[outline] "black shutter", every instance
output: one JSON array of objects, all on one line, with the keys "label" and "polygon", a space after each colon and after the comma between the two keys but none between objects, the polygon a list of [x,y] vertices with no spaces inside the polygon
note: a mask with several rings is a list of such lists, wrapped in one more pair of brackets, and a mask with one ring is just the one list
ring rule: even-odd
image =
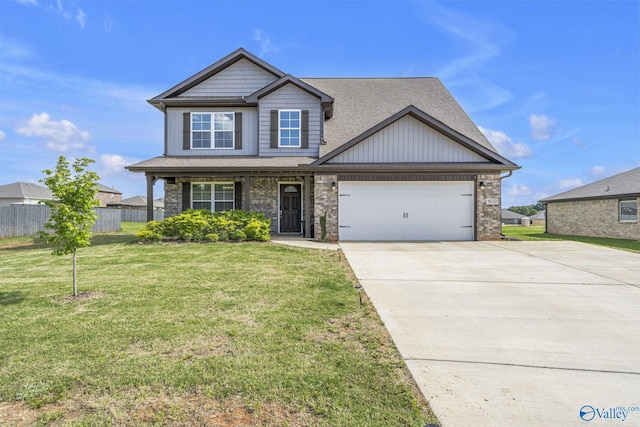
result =
[{"label": "black shutter", "polygon": [[278,110],[271,110],[270,115],[270,148],[278,148]]},{"label": "black shutter", "polygon": [[191,208],[191,183],[189,182],[183,182],[182,185],[182,211],[184,211]]},{"label": "black shutter", "polygon": [[190,129],[191,121],[191,115],[189,112],[183,113],[183,150],[190,150],[191,142],[191,127]]},{"label": "black shutter", "polygon": [[235,208],[233,209],[240,210],[242,209],[242,182],[235,182],[234,185],[234,192]]},{"label": "black shutter", "polygon": [[234,114],[235,126],[235,136],[234,149],[242,149],[242,112],[237,112]]},{"label": "black shutter", "polygon": [[301,113],[301,148],[309,148],[309,110],[302,110]]}]

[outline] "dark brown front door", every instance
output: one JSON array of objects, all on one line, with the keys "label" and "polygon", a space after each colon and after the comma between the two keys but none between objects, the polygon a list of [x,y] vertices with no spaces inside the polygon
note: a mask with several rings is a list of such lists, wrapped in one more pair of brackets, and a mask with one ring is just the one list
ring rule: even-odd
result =
[{"label": "dark brown front door", "polygon": [[301,219],[301,185],[297,184],[280,184],[280,233],[295,232],[301,232],[301,227],[300,223]]}]

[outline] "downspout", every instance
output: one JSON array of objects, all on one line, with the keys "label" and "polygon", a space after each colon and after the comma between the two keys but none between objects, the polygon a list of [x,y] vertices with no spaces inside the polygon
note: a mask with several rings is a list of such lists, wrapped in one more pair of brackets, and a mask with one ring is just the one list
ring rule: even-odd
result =
[{"label": "downspout", "polygon": [[[499,177],[500,181],[513,175],[513,170],[509,170],[507,174],[508,175],[500,176]],[[505,236],[501,231],[501,238],[505,239]],[[502,181],[500,186],[501,190],[502,192]],[[502,201],[502,197],[500,200]]]}]

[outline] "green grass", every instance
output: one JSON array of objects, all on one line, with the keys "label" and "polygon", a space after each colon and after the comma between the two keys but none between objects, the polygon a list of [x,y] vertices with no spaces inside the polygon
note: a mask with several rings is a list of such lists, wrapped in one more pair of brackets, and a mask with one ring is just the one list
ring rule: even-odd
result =
[{"label": "green grass", "polygon": [[636,252],[640,252],[640,241],[635,240],[606,238],[579,236],[559,235],[555,234],[545,233],[545,226],[532,226],[528,227],[516,226],[502,226],[502,233],[509,238],[520,240],[563,240],[574,241],[598,245],[618,249]]},{"label": "green grass", "polygon": [[71,298],[71,257],[53,257],[48,249],[30,239],[0,239],[0,322],[3,328],[0,349],[0,418],[9,425],[236,425],[417,426],[438,422],[419,393],[380,319],[366,299],[362,308],[349,271],[336,252],[301,249],[272,244],[137,244],[133,235],[137,224],[123,224],[123,232],[96,235],[92,246],[78,251],[78,299]]}]

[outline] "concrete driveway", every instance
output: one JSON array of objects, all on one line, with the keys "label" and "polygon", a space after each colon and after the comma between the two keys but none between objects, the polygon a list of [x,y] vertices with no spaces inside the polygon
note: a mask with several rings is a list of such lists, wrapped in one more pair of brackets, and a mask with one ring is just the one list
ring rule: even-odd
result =
[{"label": "concrete driveway", "polygon": [[640,255],[574,242],[346,243],[341,246],[351,266],[380,315],[421,390],[444,426],[521,426],[640,425]]}]

